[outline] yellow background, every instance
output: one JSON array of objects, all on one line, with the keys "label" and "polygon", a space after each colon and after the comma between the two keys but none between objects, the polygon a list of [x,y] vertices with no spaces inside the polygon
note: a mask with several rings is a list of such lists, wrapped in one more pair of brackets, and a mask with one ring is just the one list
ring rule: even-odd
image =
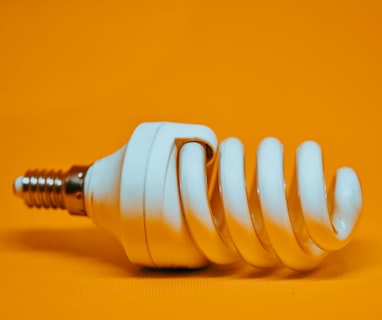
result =
[{"label": "yellow background", "polygon": [[[272,316],[300,318],[381,318],[382,255],[381,206],[382,127],[382,1],[200,1],[2,1],[0,5],[0,318],[118,317],[134,319],[140,317],[177,318],[268,318]],[[234,135],[242,139],[248,151],[250,170],[258,142],[267,135],[277,136],[285,145],[286,183],[292,175],[295,149],[304,139],[314,139],[322,145],[328,182],[340,165],[354,166],[361,179],[364,195],[363,217],[354,239],[347,248],[330,256],[318,270],[300,276],[282,267],[266,273],[244,265],[232,267],[214,267],[191,273],[142,270],[129,264],[120,245],[87,219],[71,217],[66,212],[29,210],[12,193],[13,179],[30,168],[68,168],[73,164],[88,164],[118,148],[126,142],[136,125],[142,122],[161,120],[206,124],[215,130],[219,139]]]}]

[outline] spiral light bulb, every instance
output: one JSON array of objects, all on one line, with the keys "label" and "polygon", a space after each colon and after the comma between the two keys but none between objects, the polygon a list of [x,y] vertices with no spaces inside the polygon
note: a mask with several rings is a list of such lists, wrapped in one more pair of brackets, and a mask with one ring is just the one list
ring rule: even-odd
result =
[{"label": "spiral light bulb", "polygon": [[310,141],[304,143],[297,149],[296,172],[290,197],[286,198],[283,165],[283,148],[280,142],[273,138],[264,139],[258,146],[256,176],[253,190],[247,192],[244,170],[244,147],[237,138],[228,138],[221,143],[219,149],[215,133],[205,126],[160,122],[142,124],[137,127],[128,143],[116,152],[97,161],[89,167],[73,167],[67,173],[48,171],[30,171],[15,180],[14,191],[29,207],[66,208],[71,214],[86,215],[117,238],[123,245],[130,262],[146,266],[162,268],[198,268],[210,262],[221,264],[230,264],[242,259],[256,267],[272,267],[281,261],[287,267],[297,270],[308,270],[317,266],[329,252],[339,250],[348,243],[359,219],[362,203],[361,187],[356,173],[350,168],[342,168],[337,171],[334,193],[329,195],[334,201],[329,211],[320,148],[317,143]]}]

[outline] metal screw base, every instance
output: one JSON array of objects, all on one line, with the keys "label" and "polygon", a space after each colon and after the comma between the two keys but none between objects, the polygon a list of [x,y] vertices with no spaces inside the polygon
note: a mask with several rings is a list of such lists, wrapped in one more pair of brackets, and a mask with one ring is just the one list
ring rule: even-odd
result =
[{"label": "metal screw base", "polygon": [[45,208],[55,208],[67,209],[70,214],[86,216],[84,200],[84,179],[89,166],[73,166],[68,172],[59,171],[35,170],[29,171],[23,176],[16,179],[14,185],[14,193],[23,199],[25,203],[28,207]]}]

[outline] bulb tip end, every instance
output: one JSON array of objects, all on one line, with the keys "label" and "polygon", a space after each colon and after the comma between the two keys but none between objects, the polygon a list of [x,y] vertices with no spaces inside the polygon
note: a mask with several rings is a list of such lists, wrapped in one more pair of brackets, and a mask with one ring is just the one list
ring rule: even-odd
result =
[{"label": "bulb tip end", "polygon": [[15,195],[20,196],[21,196],[23,188],[23,176],[19,176],[19,177],[15,179],[13,186],[13,191]]}]

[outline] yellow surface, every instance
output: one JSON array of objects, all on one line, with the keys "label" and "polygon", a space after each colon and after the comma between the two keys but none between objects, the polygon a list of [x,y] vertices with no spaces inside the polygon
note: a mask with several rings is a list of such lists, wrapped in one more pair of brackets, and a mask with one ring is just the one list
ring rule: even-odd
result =
[{"label": "yellow surface", "polygon": [[[124,318],[154,317],[163,318],[269,318],[276,315],[282,318],[380,318],[382,289],[381,175],[382,157],[382,18],[381,1],[132,1],[6,1],[0,1],[0,205],[0,319],[23,318]],[[330,256],[318,270],[305,274],[296,274],[284,268],[263,272],[244,265],[226,268],[216,267],[189,273],[142,270],[129,264],[119,244],[85,218],[71,217],[64,212],[29,210],[12,193],[12,180],[30,168],[68,168],[73,164],[87,164],[115,150],[127,141],[135,126],[141,122],[163,120],[206,124],[213,128],[221,139],[228,136],[239,136],[244,142],[252,162],[259,139],[269,135],[277,136],[285,143],[287,184],[292,174],[295,148],[305,139],[314,139],[322,145],[328,182],[338,166],[347,165],[354,167],[361,178],[365,202],[362,220],[351,244],[343,250]]]}]

